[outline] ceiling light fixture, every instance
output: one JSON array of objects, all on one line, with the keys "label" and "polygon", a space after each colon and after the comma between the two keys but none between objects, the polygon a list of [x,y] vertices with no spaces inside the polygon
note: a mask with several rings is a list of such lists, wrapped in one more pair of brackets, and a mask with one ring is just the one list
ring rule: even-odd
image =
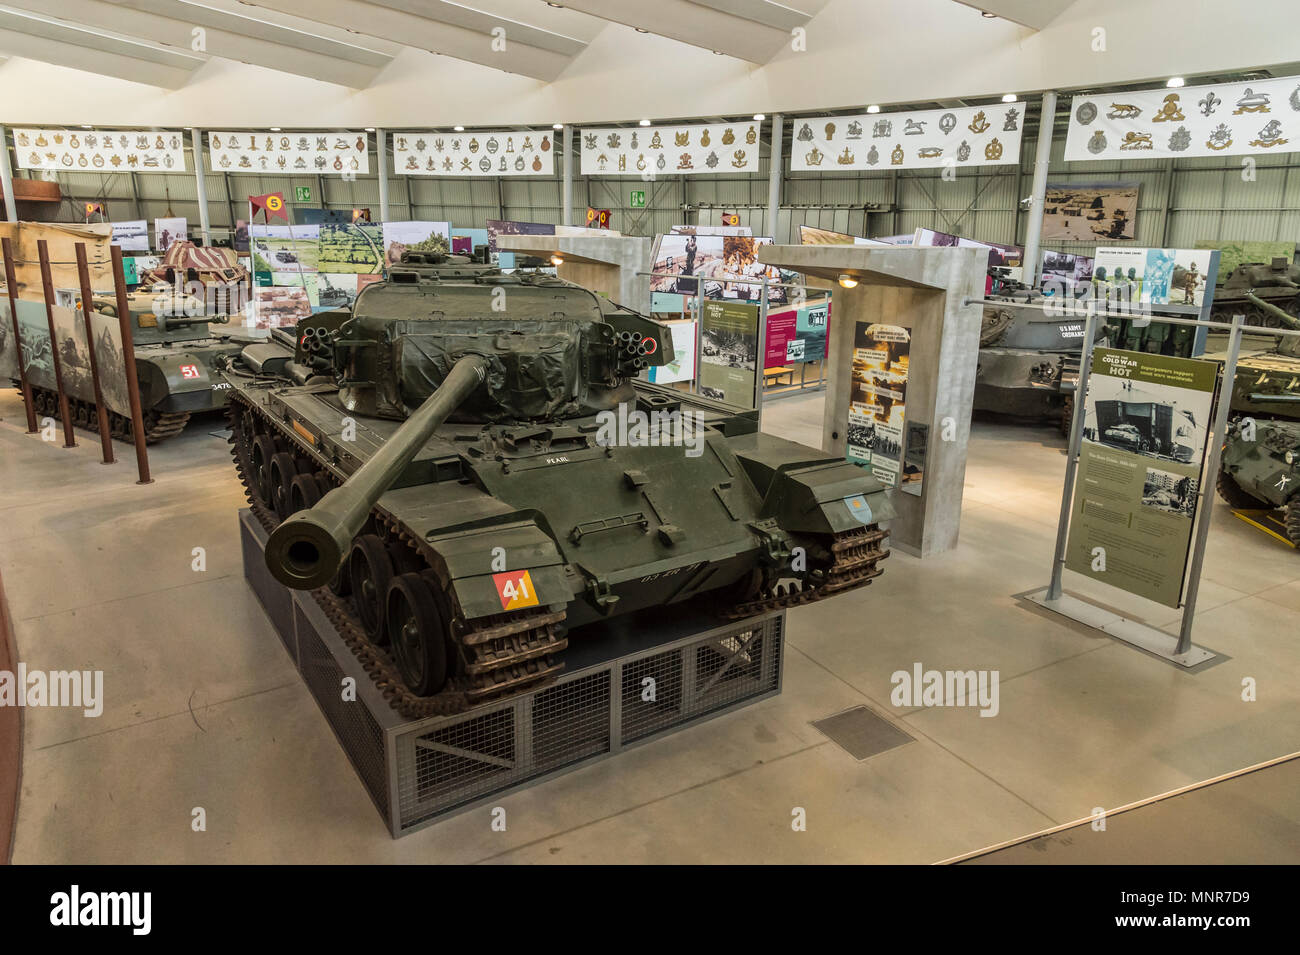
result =
[{"label": "ceiling light fixture", "polygon": [[366,132],[370,132],[372,133],[376,131],[374,127],[366,127],[364,131]]},{"label": "ceiling light fixture", "polygon": [[1013,103],[1017,101],[1017,94],[1010,93],[1006,94],[1002,97],[1002,102],[1007,103]]},{"label": "ceiling light fixture", "polygon": [[719,50],[712,50],[713,54],[721,56],[721,55],[725,55],[723,51]]},{"label": "ceiling light fixture", "polygon": [[278,127],[270,127],[270,131],[273,132],[280,132],[282,128]]},{"label": "ceiling light fixture", "polygon": [[464,132],[465,127],[458,125],[453,127],[454,131],[459,132]]},{"label": "ceiling light fixture", "polygon": [[1167,81],[1166,86],[1169,88],[1182,88],[1185,84],[1185,79],[1182,77],[1172,77]]},{"label": "ceiling light fixture", "polygon": [[871,114],[880,113],[880,105],[869,105],[867,108],[867,113]]},{"label": "ceiling light fixture", "polygon": [[646,119],[640,119],[639,122],[639,126],[643,127],[647,127],[651,125],[650,120]]},{"label": "ceiling light fixture", "polygon": [[562,130],[564,127],[562,123],[553,123],[553,129],[558,130]]},{"label": "ceiling light fixture", "polygon": [[557,253],[550,256],[550,260],[551,264],[558,267],[563,264],[564,260],[562,256]]},{"label": "ceiling light fixture", "polygon": [[858,279],[846,273],[838,275],[838,284],[845,289],[850,289],[855,287],[859,284]]},{"label": "ceiling light fixture", "polygon": [[981,11],[981,16],[985,18],[992,19],[997,18],[997,14],[992,12],[986,11]]},{"label": "ceiling light fixture", "polygon": [[83,124],[82,123],[81,128],[86,129],[94,129],[93,125],[87,124]]},{"label": "ceiling light fixture", "polygon": [[644,34],[648,34],[650,32],[647,30],[639,27],[635,27],[636,32]]},{"label": "ceiling light fixture", "polygon": [[766,117],[764,113],[757,113],[752,117],[756,121],[764,121]]}]

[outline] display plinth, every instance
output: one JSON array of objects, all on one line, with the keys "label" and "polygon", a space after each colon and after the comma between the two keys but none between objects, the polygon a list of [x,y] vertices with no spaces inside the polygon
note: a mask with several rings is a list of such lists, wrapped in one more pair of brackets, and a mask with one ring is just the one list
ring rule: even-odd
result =
[{"label": "display plinth", "polygon": [[652,239],[644,237],[614,235],[538,236],[497,234],[496,245],[498,251],[526,254],[547,259],[559,254],[563,261],[556,269],[559,277],[604,295],[617,303],[645,315],[650,313],[650,298],[649,281],[645,274],[651,270]]},{"label": "display plinth", "polygon": [[[263,556],[267,533],[249,510],[242,510],[240,520],[245,575],[335,735],[394,838],[531,785],[781,692],[785,613],[777,612],[709,628],[691,608],[661,608],[570,631],[565,672],[550,685],[453,715],[408,720],[390,707],[310,592],[288,590],[271,576]],[[344,699],[347,678],[355,682],[355,699]]]},{"label": "display plinth", "polygon": [[969,300],[983,298],[989,250],[981,248],[924,248],[826,245],[820,246],[771,245],[759,248],[759,261],[835,282],[845,275],[858,282],[853,288],[834,287],[826,361],[827,389],[823,428],[823,450],[843,457],[846,451],[857,325],[903,326],[910,334],[905,403],[904,450],[908,481],[891,495],[897,515],[891,524],[891,545],[922,559],[952,549],[957,543],[983,309]]}]

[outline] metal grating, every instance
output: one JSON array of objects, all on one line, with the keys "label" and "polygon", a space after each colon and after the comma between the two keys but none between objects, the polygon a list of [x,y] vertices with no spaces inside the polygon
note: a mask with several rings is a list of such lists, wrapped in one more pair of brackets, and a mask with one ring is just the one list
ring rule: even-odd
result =
[{"label": "metal grating", "polygon": [[[393,711],[309,593],[287,592],[271,578],[261,553],[267,535],[246,511],[240,516],[245,540],[245,573],[291,653],[296,646],[299,672],[395,837],[554,775],[779,692],[784,615],[779,613],[702,631],[679,627],[655,646],[651,637],[623,656],[592,663],[541,689],[453,716],[405,720]],[[287,621],[272,611],[281,596],[292,604]],[[343,679],[356,680],[356,700],[343,700]],[[647,624],[644,636],[659,632],[659,626]],[[646,679],[653,680],[654,692],[646,695]]]},{"label": "metal grating", "polygon": [[912,741],[914,738],[865,706],[858,706],[813,722],[813,726],[856,759],[861,761]]},{"label": "metal grating", "polygon": [[388,820],[389,806],[384,750],[384,733],[369,710],[357,699],[344,700],[344,673],[337,661],[303,613],[301,605],[295,601],[295,618],[299,658],[297,662],[304,681],[382,815]]}]

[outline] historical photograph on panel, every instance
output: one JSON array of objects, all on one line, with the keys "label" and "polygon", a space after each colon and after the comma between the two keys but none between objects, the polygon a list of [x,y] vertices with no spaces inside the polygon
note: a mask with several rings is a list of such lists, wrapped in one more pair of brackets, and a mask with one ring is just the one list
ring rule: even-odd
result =
[{"label": "historical photograph on panel", "polygon": [[1155,468],[1146,468],[1142,497],[1143,506],[1183,516],[1190,520],[1194,513],[1199,484],[1197,478]]},{"label": "historical photograph on panel", "polygon": [[357,275],[349,273],[338,274],[332,273],[317,273],[318,304],[320,308],[325,309],[351,306],[355,300],[359,289]]},{"label": "historical photograph on panel", "polygon": [[1089,380],[1089,401],[1083,436],[1086,441],[1154,458],[1186,464],[1200,460],[1205,444],[1213,393],[1152,384],[1106,374],[1097,374]]},{"label": "historical photograph on panel", "polygon": [[381,223],[357,222],[353,224],[320,226],[319,252],[317,265],[319,271],[338,273],[380,273],[383,261],[383,227]]},{"label": "historical photograph on panel", "polygon": [[846,457],[849,461],[868,467],[877,478],[891,486],[901,483],[903,441],[910,346],[910,332],[904,327],[858,322],[855,331],[849,410],[846,431],[847,440]]},{"label": "historical photograph on panel", "polygon": [[402,252],[445,253],[450,252],[450,224],[445,222],[419,221],[383,222],[382,229],[386,265],[400,264]]},{"label": "historical photograph on panel", "polygon": [[118,246],[124,251],[148,251],[150,247],[147,220],[144,219],[112,223],[112,244]]},{"label": "historical photograph on panel", "polygon": [[181,217],[155,219],[155,249],[160,253],[165,253],[170,246],[176,242],[182,242],[187,240],[187,220]]},{"label": "historical photograph on panel", "polygon": [[692,276],[712,276],[722,262],[724,237],[717,236],[677,235],[672,234],[662,236],[653,269],[656,274],[652,279],[651,289],[655,292],[670,292],[682,294],[695,294],[696,283]]},{"label": "historical photograph on panel", "polygon": [[257,328],[271,328],[297,325],[298,320],[311,316],[311,306],[307,288],[302,287],[275,286],[277,287],[259,287],[254,290],[254,299]]},{"label": "historical photograph on panel", "polygon": [[279,225],[254,225],[252,229],[251,254],[256,272],[288,273],[313,272],[317,270],[318,242],[321,227],[312,225],[283,226]]},{"label": "historical photograph on panel", "polygon": [[1135,226],[1138,207],[1138,182],[1103,182],[1075,183],[1048,183],[1044,202],[1042,239],[1048,241],[1064,241],[1131,240],[1135,238]]}]

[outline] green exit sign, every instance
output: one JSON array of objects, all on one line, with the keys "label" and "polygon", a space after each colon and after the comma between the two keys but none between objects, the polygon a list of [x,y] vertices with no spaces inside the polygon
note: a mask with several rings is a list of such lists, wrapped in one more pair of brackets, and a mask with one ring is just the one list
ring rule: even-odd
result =
[{"label": "green exit sign", "polygon": [[645,190],[635,190],[630,192],[630,207],[634,209],[640,209],[645,208],[646,203]]},{"label": "green exit sign", "polygon": [[307,202],[311,201],[311,188],[307,186],[297,186],[295,189],[295,200],[299,202]]}]

